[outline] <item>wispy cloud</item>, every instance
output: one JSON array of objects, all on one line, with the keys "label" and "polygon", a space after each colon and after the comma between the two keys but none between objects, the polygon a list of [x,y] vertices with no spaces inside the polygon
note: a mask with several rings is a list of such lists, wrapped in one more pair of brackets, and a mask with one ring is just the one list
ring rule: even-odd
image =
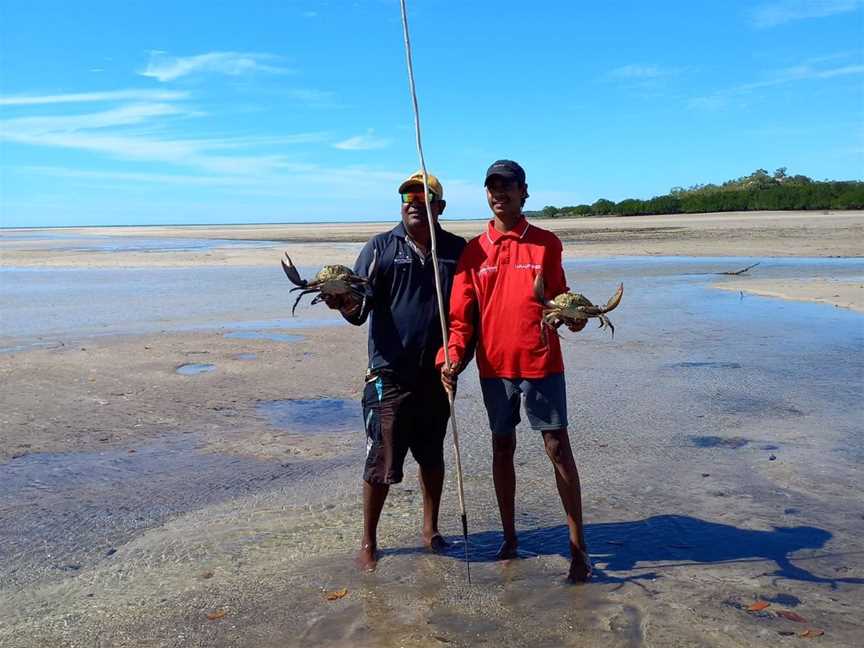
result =
[{"label": "wispy cloud", "polygon": [[[819,79],[827,79],[864,74],[864,64],[853,64],[831,68],[820,68],[809,62],[804,64],[789,67],[776,71],[769,77],[759,81],[750,82],[691,99],[688,104],[690,108],[715,109],[723,107],[732,99],[751,93],[756,90],[784,85],[800,81]],[[830,57],[822,57],[822,59],[811,60],[826,60]]]},{"label": "wispy cloud", "polygon": [[110,110],[83,114],[21,117],[0,120],[0,140],[34,146],[73,149],[106,155],[113,158],[172,164],[210,173],[237,174],[252,174],[269,173],[286,167],[288,160],[287,156],[258,153],[245,153],[230,155],[213,153],[220,150],[249,151],[257,146],[300,144],[324,140],[327,136],[321,133],[302,133],[264,138],[256,137],[191,139],[153,136],[148,130],[135,132],[129,128],[142,125],[151,131],[155,127],[165,127],[164,123],[155,120],[179,116],[190,117],[202,114],[169,104],[130,104]]},{"label": "wispy cloud", "polygon": [[382,138],[376,137],[373,130],[371,128],[366,134],[354,136],[342,141],[333,144],[333,147],[342,150],[369,150],[386,148],[390,144],[390,140]]},{"label": "wispy cloud", "polygon": [[758,28],[768,28],[794,21],[807,19],[824,17],[853,11],[864,4],[861,0],[779,0],[774,2],[765,3],[753,9],[750,14],[753,24]]},{"label": "wispy cloud", "polygon": [[0,133],[8,131],[13,138],[14,133],[25,134],[41,134],[55,132],[70,132],[89,129],[100,129],[115,126],[138,124],[153,118],[170,115],[191,114],[175,105],[164,103],[150,103],[148,104],[132,104],[101,112],[70,115],[38,116],[22,117],[0,120]]},{"label": "wispy cloud", "polygon": [[193,74],[204,73],[214,73],[235,76],[259,72],[278,74],[292,73],[290,69],[270,64],[280,59],[273,55],[260,53],[214,52],[185,57],[172,56],[160,51],[152,51],[150,55],[150,60],[146,68],[138,73],[144,76],[154,78],[162,82],[171,81]]},{"label": "wispy cloud", "polygon": [[661,77],[678,75],[681,71],[681,68],[673,68],[665,67],[655,64],[630,64],[613,69],[608,74],[614,78],[635,80],[654,79]]},{"label": "wispy cloud", "polygon": [[186,98],[189,94],[182,91],[148,90],[125,89],[112,91],[43,95],[24,95],[0,97],[0,105],[16,106],[49,104],[95,102],[124,101],[171,101]]}]

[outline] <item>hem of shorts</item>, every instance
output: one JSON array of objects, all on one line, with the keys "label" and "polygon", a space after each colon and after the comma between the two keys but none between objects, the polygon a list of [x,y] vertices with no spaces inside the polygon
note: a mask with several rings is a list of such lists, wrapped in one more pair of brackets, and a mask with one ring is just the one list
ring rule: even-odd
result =
[{"label": "hem of shorts", "polygon": [[566,429],[568,426],[567,421],[565,421],[560,424],[551,425],[529,426],[534,431],[549,431],[561,429]]},{"label": "hem of shorts", "polygon": [[386,479],[370,480],[364,476],[363,481],[371,485],[387,485],[387,486],[401,483],[404,479],[404,473],[398,480],[392,479]]}]

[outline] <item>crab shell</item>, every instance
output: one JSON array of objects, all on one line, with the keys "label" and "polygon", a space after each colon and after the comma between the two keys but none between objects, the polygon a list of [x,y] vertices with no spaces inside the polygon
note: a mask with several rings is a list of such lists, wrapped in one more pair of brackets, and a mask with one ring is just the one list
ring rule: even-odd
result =
[{"label": "crab shell", "polygon": [[596,309],[593,303],[581,294],[577,293],[564,293],[557,296],[547,304],[548,309],[553,311],[558,315],[565,318],[578,319],[586,319],[588,309]]},{"label": "crab shell", "polygon": [[313,280],[309,282],[308,287],[312,288],[316,288],[325,294],[333,295],[344,294],[352,290],[352,279],[355,284],[358,278],[351,269],[343,265],[325,265],[316,275]]}]

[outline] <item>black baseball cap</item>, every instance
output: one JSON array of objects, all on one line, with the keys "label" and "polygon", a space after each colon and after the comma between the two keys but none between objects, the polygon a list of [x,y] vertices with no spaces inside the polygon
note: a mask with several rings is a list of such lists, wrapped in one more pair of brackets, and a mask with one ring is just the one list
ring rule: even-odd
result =
[{"label": "black baseball cap", "polygon": [[511,160],[497,160],[488,169],[486,173],[486,179],[483,185],[488,185],[489,179],[493,176],[500,176],[508,180],[514,180],[521,184],[525,184],[526,177],[524,169],[517,163]]}]

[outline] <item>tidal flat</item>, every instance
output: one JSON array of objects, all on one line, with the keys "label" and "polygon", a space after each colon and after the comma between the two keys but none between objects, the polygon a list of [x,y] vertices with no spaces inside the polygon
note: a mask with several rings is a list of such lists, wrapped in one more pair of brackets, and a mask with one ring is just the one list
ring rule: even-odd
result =
[{"label": "tidal flat", "polygon": [[[149,232],[146,252],[108,246],[67,265],[11,263],[6,234],[0,280],[0,604],[0,646],[523,646],[774,646],[819,629],[824,645],[857,646],[864,579],[862,495],[864,371],[864,316],[859,311],[864,260],[838,248],[816,255],[778,237],[776,255],[753,255],[729,238],[724,254],[691,256],[692,241],[661,254],[569,255],[565,267],[570,286],[601,302],[623,281],[625,298],[613,314],[615,338],[593,326],[564,338],[571,436],[583,484],[587,540],[597,576],[588,586],[566,585],[567,533],[542,441],[523,424],[517,431],[517,522],[521,559],[495,562],[500,529],[492,484],[489,434],[474,366],[467,369],[456,403],[465,476],[472,583],[467,583],[453,470],[445,485],[441,528],[454,546],[444,555],[430,555],[420,546],[420,492],[410,459],[404,483],[392,489],[379,529],[383,556],[374,575],[358,574],[351,563],[360,536],[360,482],[365,441],[357,405],[366,358],[366,329],[348,326],[322,306],[301,305],[292,319],[290,288],[277,262],[285,243],[245,247],[242,254],[269,255],[268,263],[138,263],[130,254],[155,254],[165,259],[199,253],[177,243],[157,244],[165,232]],[[850,305],[752,295],[740,282],[852,286]],[[238,252],[222,230],[209,254]],[[306,276],[323,260],[310,254],[300,270]],[[209,365],[207,372],[177,373],[188,365]],[[746,276],[721,275],[757,263]],[[26,238],[30,252],[42,243]]]}]

